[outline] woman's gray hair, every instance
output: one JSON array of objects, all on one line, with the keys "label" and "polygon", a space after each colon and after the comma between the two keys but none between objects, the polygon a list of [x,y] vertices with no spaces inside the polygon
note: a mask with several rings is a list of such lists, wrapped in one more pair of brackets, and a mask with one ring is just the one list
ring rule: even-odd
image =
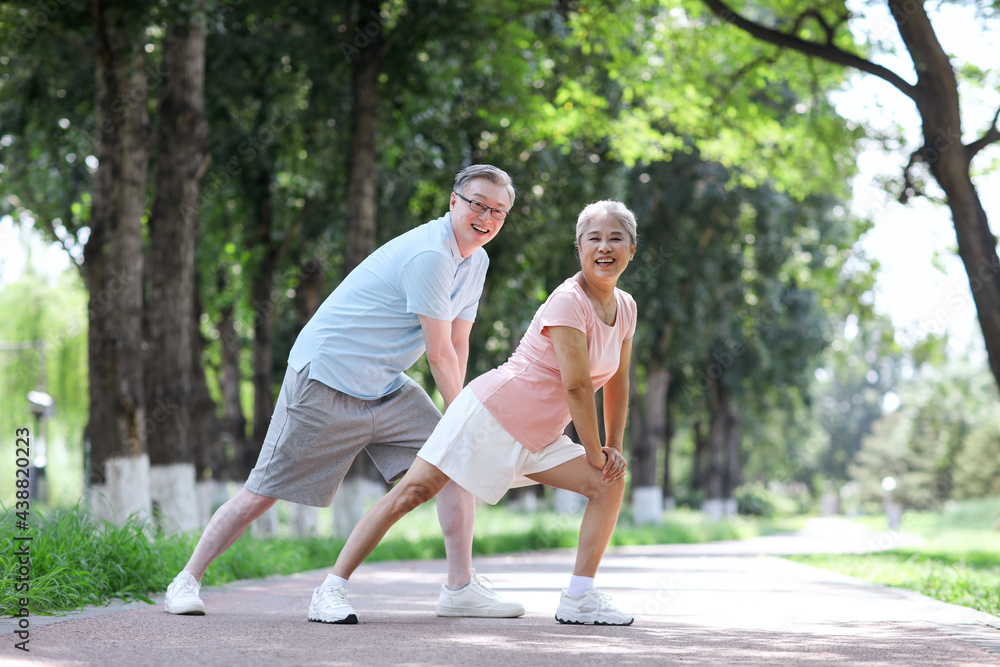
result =
[{"label": "woman's gray hair", "polygon": [[476,178],[483,178],[498,186],[505,187],[510,200],[510,207],[513,207],[516,194],[511,177],[504,171],[494,166],[485,164],[477,164],[462,169],[456,176],[453,191],[462,194],[469,183]]},{"label": "woman's gray hair", "polygon": [[632,246],[637,245],[637,223],[634,215],[622,202],[613,200],[602,200],[590,204],[583,209],[579,215],[576,227],[576,241],[577,245],[593,220],[606,215],[615,219],[623,226],[630,236]]}]

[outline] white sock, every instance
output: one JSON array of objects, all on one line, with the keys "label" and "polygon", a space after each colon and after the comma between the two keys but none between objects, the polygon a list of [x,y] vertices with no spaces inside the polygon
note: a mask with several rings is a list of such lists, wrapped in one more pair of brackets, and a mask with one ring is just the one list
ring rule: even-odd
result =
[{"label": "white sock", "polygon": [[456,591],[462,590],[467,587],[468,587],[471,582],[471,577],[470,580],[463,584],[455,588],[445,587],[449,589],[447,590]]},{"label": "white sock", "polygon": [[567,594],[571,597],[579,597],[585,593],[589,588],[593,587],[594,582],[594,578],[574,575],[571,574],[570,583],[567,589]]},{"label": "white sock", "polygon": [[327,575],[325,581],[321,584],[321,588],[340,586],[347,589],[348,584],[348,580],[332,574]]}]

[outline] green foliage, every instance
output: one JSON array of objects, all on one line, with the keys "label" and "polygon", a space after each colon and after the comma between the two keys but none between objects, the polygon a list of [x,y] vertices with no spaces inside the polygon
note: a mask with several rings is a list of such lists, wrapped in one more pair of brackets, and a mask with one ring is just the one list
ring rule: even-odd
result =
[{"label": "green foliage", "polygon": [[982,530],[987,529],[1000,530],[1000,495],[994,495],[989,497],[981,497],[977,499],[946,503],[940,517],[940,522],[934,526],[939,530],[946,527],[957,529],[965,529]]},{"label": "green foliage", "polygon": [[[28,391],[43,390],[54,398],[54,413],[45,423],[48,460],[48,480],[51,498],[71,503],[78,497],[82,480],[76,475],[82,460],[81,435],[87,419],[88,400],[87,349],[87,296],[75,271],[69,271],[48,281],[31,272],[30,263],[28,270],[19,280],[0,289],[0,341],[12,348],[25,347],[0,351],[0,432],[9,440],[12,450],[14,429],[28,427],[32,435],[32,458],[40,454],[41,437],[26,398]],[[7,502],[14,497],[13,455],[0,458],[0,498]]]},{"label": "green foliage", "polygon": [[[49,614],[89,605],[104,605],[116,598],[150,601],[148,595],[164,591],[175,574],[184,566],[197,541],[197,535],[151,535],[151,526],[133,518],[120,527],[94,519],[77,507],[44,514],[33,511],[32,544],[31,614]],[[326,537],[262,539],[244,536],[211,565],[203,579],[204,585],[218,585],[237,580],[285,574],[329,567],[336,559],[345,540]],[[478,513],[474,549],[480,555],[576,547],[580,517],[546,512],[519,514],[497,508],[482,508]],[[662,525],[638,528],[620,524],[611,545],[686,543],[749,537],[782,529],[782,525],[741,521],[711,522],[695,512],[678,512]],[[393,527],[368,560],[395,560],[443,558],[445,554],[433,504],[420,508]],[[0,553],[0,569],[4,574],[0,588],[0,614],[16,611],[15,575],[17,564],[12,549]],[[7,509],[0,517],[0,537],[6,545],[12,543],[15,522]]]},{"label": "green foliage", "polygon": [[[943,601],[968,607],[993,615],[1000,615],[1000,514],[1000,496],[982,499],[946,503],[942,512],[907,512],[903,519],[903,530],[923,537],[926,541],[922,546],[891,549],[887,552],[857,555],[813,555],[792,557],[797,561],[833,570],[874,582],[914,590]],[[880,517],[877,527],[884,529],[884,517]]]},{"label": "green foliage", "polygon": [[[519,193],[503,233],[487,247],[492,264],[472,339],[469,378],[507,360],[539,305],[557,284],[579,269],[572,245],[576,214],[596,198],[621,198],[637,212],[641,226],[638,256],[622,282],[636,297],[643,315],[635,353],[638,365],[654,362],[670,367],[677,387],[696,388],[707,359],[734,359],[726,379],[740,393],[753,473],[801,479],[812,472],[815,439],[805,439],[806,389],[823,346],[832,338],[830,320],[869,286],[865,270],[849,271],[852,244],[864,226],[840,213],[860,132],[835,115],[827,95],[843,83],[843,71],[765,46],[725,29],[694,0],[545,3],[412,0],[382,3],[376,26],[387,41],[378,87],[377,244],[444,212],[454,172],[470,162],[492,162],[511,172]],[[353,28],[357,3],[209,2],[206,85],[211,160],[203,178],[197,262],[202,331],[209,341],[204,360],[214,391],[221,364],[218,340],[223,311],[233,309],[242,377],[250,378],[255,327],[265,313],[274,313],[273,375],[276,384],[307,306],[296,300],[305,270],[319,267],[325,295],[341,281],[351,132],[351,48],[365,48]],[[59,239],[81,262],[85,246],[95,140],[93,70],[91,4],[73,0],[29,40],[18,41],[0,78],[0,136],[0,165],[7,165],[3,210],[34,213],[50,238]],[[162,27],[188,7],[133,2],[125,19],[148,44],[149,110],[156,123]],[[4,3],[0,40],[16,32],[29,3]],[[692,417],[702,408],[697,391],[683,408]],[[244,380],[244,411],[250,415],[249,381]],[[273,277],[269,295],[254,291]],[[835,39],[849,46],[849,35],[841,29]],[[413,375],[431,378],[420,365]]]},{"label": "green foliage", "polygon": [[980,494],[995,493],[993,453],[997,446],[997,426],[995,414],[996,389],[991,377],[985,370],[971,367],[967,362],[953,361],[941,368],[924,367],[918,375],[899,389],[901,404],[898,410],[875,423],[872,434],[864,439],[856,464],[850,467],[850,475],[861,484],[863,496],[873,500],[882,497],[881,480],[888,475],[895,477],[898,485],[893,495],[908,507],[926,509],[938,507],[941,501],[951,498],[965,498]]},{"label": "green foliage", "polygon": [[957,500],[1000,496],[1000,417],[993,415],[970,429],[962,444],[960,451],[955,457],[952,481],[953,490],[951,497]]},{"label": "green foliage", "polygon": [[884,415],[883,402],[888,394],[895,390],[906,363],[904,351],[896,341],[891,322],[883,316],[875,316],[868,310],[860,310],[862,317],[851,314],[846,317],[846,323],[825,354],[823,367],[812,386],[813,405],[811,419],[818,427],[817,431],[825,440],[825,445],[808,467],[811,473],[833,481],[849,479],[848,467],[855,462],[863,440],[871,431],[873,424]]},{"label": "green foliage", "polygon": [[[120,526],[95,521],[77,508],[44,516],[36,510],[32,512],[31,579],[30,612],[39,613],[76,608],[88,604],[105,604],[112,598],[148,600],[146,593],[158,589],[167,575],[163,570],[161,550],[177,553],[185,546],[175,537],[158,545],[149,540],[145,526],[134,519]],[[14,576],[5,575],[0,593],[0,607],[8,615],[17,601]],[[0,528],[5,543],[13,544],[14,529],[13,510],[8,508],[2,516],[3,522]],[[4,573],[15,573],[17,564],[11,548],[0,557]]]},{"label": "green foliage", "polygon": [[968,607],[992,615],[1000,615],[1000,555],[991,554],[972,559],[950,557],[946,554],[926,554],[909,550],[894,550],[886,553],[859,555],[815,555],[790,557],[795,561],[835,571],[876,583],[913,590],[939,600]]},{"label": "green foliage", "polygon": [[745,484],[737,488],[734,493],[740,515],[759,516],[769,518],[777,516],[782,516],[786,517],[795,515],[800,508],[794,499],[776,492],[761,483]]}]

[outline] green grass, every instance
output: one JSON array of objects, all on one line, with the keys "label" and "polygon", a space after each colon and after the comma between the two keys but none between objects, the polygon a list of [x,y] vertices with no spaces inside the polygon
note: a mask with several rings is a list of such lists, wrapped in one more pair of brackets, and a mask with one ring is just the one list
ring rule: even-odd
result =
[{"label": "green grass", "polygon": [[[1000,514],[1000,498],[948,504],[942,513],[911,513],[904,515],[903,530],[924,538],[924,544],[918,547],[897,548],[878,553],[858,555],[810,555],[793,557],[792,560],[828,569],[876,583],[913,590],[942,601],[964,606],[1000,617],[1000,530],[993,529]],[[862,520],[868,527],[884,529],[884,517],[876,521]]]},{"label": "green grass", "polygon": [[[14,517],[10,510],[0,517],[0,534],[5,545],[12,545],[14,535],[32,535],[30,589],[27,593],[15,591],[17,566],[12,547],[0,551],[0,613],[8,615],[18,610],[20,597],[26,597],[31,614],[51,614],[91,605],[103,605],[115,599],[150,601],[148,596],[162,591],[187,561],[197,541],[197,535],[161,535],[151,538],[149,525],[133,520],[119,527],[94,519],[78,508],[33,513],[33,527],[29,533],[16,532]],[[292,538],[285,537],[259,538],[244,536],[211,565],[202,582],[209,586],[239,580],[331,567],[345,540],[328,537]],[[479,507],[477,513],[474,553],[480,555],[575,547],[581,517],[544,512],[521,513],[494,507]],[[661,526],[632,527],[623,518],[613,537],[612,546],[669,543],[689,543],[742,538],[794,529],[802,525],[800,520],[765,521],[739,518],[721,522],[708,521],[698,512],[677,511]],[[368,560],[398,560],[444,558],[444,548],[433,502],[413,512],[392,528]]]}]

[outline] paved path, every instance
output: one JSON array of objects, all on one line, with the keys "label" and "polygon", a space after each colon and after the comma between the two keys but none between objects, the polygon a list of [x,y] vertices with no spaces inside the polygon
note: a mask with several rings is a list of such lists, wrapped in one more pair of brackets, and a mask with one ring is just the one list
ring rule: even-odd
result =
[{"label": "paved path", "polygon": [[[860,552],[886,548],[912,539],[900,534],[863,534],[847,522],[819,520],[801,535],[768,537],[740,542],[622,548],[609,552],[599,573],[598,586],[613,595],[615,604],[637,615],[633,627],[562,626],[553,620],[559,589],[567,584],[573,551],[545,551],[477,559],[477,570],[488,575],[505,596],[523,601],[528,613],[520,619],[445,619],[433,615],[445,567],[442,561],[376,563],[364,566],[352,577],[350,598],[361,618],[358,626],[327,626],[305,621],[312,588],[325,578],[324,571],[236,583],[202,592],[209,612],[205,617],[175,617],[142,603],[84,612],[59,620],[33,616],[28,655],[14,649],[15,635],[0,633],[0,663],[6,665],[286,665],[463,665],[517,667],[537,665],[792,665],[815,664],[880,665],[1000,665],[1000,619],[909,592],[875,585],[775,557],[780,554],[810,552]],[[0,632],[10,632],[9,620]]]}]

